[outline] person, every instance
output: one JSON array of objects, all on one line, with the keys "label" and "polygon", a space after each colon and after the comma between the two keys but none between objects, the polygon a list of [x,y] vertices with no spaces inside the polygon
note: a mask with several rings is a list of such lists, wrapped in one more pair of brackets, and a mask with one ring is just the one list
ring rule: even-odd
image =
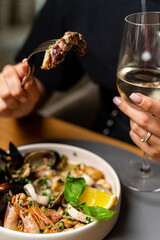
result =
[{"label": "person", "polygon": [[[13,66],[5,66],[0,75],[0,117],[10,117],[19,118],[28,115],[40,106],[49,94],[48,90],[64,90],[68,88],[78,81],[82,77],[84,73],[87,73],[93,81],[100,86],[101,100],[101,104],[93,130],[121,140],[126,142],[133,143],[129,135],[129,118],[120,111],[117,111],[112,100],[114,96],[118,94],[116,84],[116,72],[125,16],[131,13],[141,11],[141,0],[132,1],[124,0],[119,1],[113,0],[103,0],[99,1],[95,0],[67,0],[48,0],[35,20],[30,33],[24,45],[16,58],[17,64]],[[43,54],[38,54],[34,60],[35,68],[34,74],[22,89],[21,84],[28,70],[28,65],[25,58],[41,43],[51,39],[56,39],[62,36],[67,31],[77,31],[83,35],[88,44],[88,51],[85,57],[81,58],[72,51],[66,56],[66,60],[55,68],[49,71],[41,70],[40,66],[42,63]],[[147,0],[147,10],[160,10],[160,4],[155,0]]]},{"label": "person", "polygon": [[[160,162],[160,102],[156,100],[154,100],[142,94],[138,93],[133,93],[130,95],[130,99],[139,107],[139,109],[134,107],[126,102],[122,97],[114,97],[113,100],[114,104],[116,104],[120,110],[130,118],[130,123],[131,129],[129,133],[131,138],[135,144],[152,158]],[[152,133],[148,135],[149,137],[146,141],[142,141],[148,133]]]}]

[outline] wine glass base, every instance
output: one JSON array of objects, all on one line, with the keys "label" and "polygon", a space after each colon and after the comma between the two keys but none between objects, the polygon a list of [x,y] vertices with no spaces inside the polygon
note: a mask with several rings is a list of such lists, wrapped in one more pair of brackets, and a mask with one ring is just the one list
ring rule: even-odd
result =
[{"label": "wine glass base", "polygon": [[146,192],[156,192],[160,191],[160,164],[156,162],[152,161],[150,161],[150,164],[151,170],[147,172],[143,172],[139,169],[141,169],[141,162],[139,161],[130,161],[125,167],[124,165],[124,170],[120,177],[123,184],[129,188],[135,191]]}]

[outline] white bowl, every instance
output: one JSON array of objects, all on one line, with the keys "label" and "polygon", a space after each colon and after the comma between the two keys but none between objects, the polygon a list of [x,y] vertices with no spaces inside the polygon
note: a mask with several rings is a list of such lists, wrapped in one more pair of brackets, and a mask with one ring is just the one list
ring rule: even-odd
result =
[{"label": "white bowl", "polygon": [[117,212],[110,220],[100,221],[96,221],[89,224],[83,227],[71,231],[58,233],[42,234],[37,234],[23,233],[11,230],[5,229],[7,228],[0,227],[0,239],[3,240],[11,240],[9,239],[16,240],[57,240],[86,240],[90,239],[95,240],[101,240],[111,231],[117,220],[119,214],[121,198],[121,188],[119,179],[116,173],[112,167],[103,159],[97,155],[91,152],[78,147],[73,146],[69,145],[52,143],[41,143],[39,144],[33,144],[21,146],[18,149],[23,153],[27,153],[32,151],[46,149],[51,150],[55,150],[61,154],[65,154],[69,159],[69,161],[75,161],[83,163],[83,162],[87,165],[95,167],[103,172],[105,178],[112,184],[113,193],[117,195],[118,199],[116,204],[113,209]]}]

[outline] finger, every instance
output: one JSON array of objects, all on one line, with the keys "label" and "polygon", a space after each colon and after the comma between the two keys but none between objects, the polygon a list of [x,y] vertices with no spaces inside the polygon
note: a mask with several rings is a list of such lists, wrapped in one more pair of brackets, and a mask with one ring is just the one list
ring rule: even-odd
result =
[{"label": "finger", "polygon": [[22,63],[19,63],[15,65],[15,68],[18,74],[18,75],[21,79],[25,76],[27,75],[29,69],[29,65],[28,64],[27,59],[23,59]]},{"label": "finger", "polygon": [[19,77],[15,68],[16,67],[13,67],[9,65],[5,67],[2,73],[3,75],[3,77],[7,85],[11,95],[16,99],[21,102],[23,102],[21,103],[27,102],[27,95],[23,88],[21,86],[21,81]]},{"label": "finger", "polygon": [[0,100],[0,117],[10,117],[12,114],[12,110],[8,109],[8,107],[5,102],[1,99]]},{"label": "finger", "polygon": [[[144,139],[148,132],[135,123],[134,121],[130,120],[130,122],[131,130],[141,139],[139,140]],[[155,136],[152,132],[151,135],[147,141],[147,143],[154,147],[159,149],[160,151],[160,135],[159,137]]]},{"label": "finger", "polygon": [[38,101],[40,97],[40,93],[39,90],[38,85],[35,79],[31,76],[28,80],[24,86],[24,88],[26,91],[28,95],[29,101],[33,103],[34,104],[38,102],[36,101]]},{"label": "finger", "polygon": [[118,107],[121,111],[131,119],[134,121],[140,126],[148,132],[152,132],[154,135],[159,136],[160,136],[160,121],[151,115],[146,112],[142,111],[141,110],[134,107],[127,103],[123,98],[119,97],[115,97],[113,100],[113,101]]},{"label": "finger", "polygon": [[9,109],[14,110],[18,108],[19,106],[19,101],[13,98],[11,94],[10,93],[9,89],[6,83],[5,82],[3,77],[1,77],[1,87],[0,96],[2,99],[6,104]]},{"label": "finger", "polygon": [[155,160],[156,160],[160,162],[160,145],[158,148],[152,145],[150,145],[148,141],[146,142],[141,142],[141,138],[133,131],[131,129],[130,134],[130,136],[133,141],[140,149],[151,157]]},{"label": "finger", "polygon": [[146,96],[139,93],[132,93],[130,97],[134,103],[138,106],[143,110],[155,116],[160,119],[160,102],[156,100],[154,100],[151,98]]}]

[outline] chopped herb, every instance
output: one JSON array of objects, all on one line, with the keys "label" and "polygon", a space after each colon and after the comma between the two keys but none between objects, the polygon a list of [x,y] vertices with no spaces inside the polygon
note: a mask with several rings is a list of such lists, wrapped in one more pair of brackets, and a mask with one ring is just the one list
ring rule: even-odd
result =
[{"label": "chopped herb", "polygon": [[43,191],[42,196],[48,196],[48,193],[44,192]]},{"label": "chopped herb", "polygon": [[56,181],[59,183],[63,183],[62,179],[61,178]]},{"label": "chopped herb", "polygon": [[65,218],[70,221],[76,222],[76,220],[71,218]]},{"label": "chopped herb", "polygon": [[33,205],[34,201],[30,201],[29,203],[29,207],[31,207]]},{"label": "chopped herb", "polygon": [[26,178],[22,177],[21,176],[20,181],[24,181],[25,179]]},{"label": "chopped herb", "polygon": [[47,179],[39,179],[38,182],[38,184],[42,186],[47,184]]},{"label": "chopped herb", "polygon": [[19,220],[19,225],[22,225],[22,220]]},{"label": "chopped herb", "polygon": [[64,228],[63,226],[60,226],[58,229],[59,232],[62,232]]},{"label": "chopped herb", "polygon": [[25,183],[33,183],[33,180],[29,179],[25,179]]},{"label": "chopped herb", "polygon": [[64,40],[66,39],[63,39],[63,43],[66,44],[68,43]]},{"label": "chopped herb", "polygon": [[41,234],[42,233],[45,231],[43,229],[39,229]]},{"label": "chopped herb", "polygon": [[92,221],[90,217],[86,217],[86,219],[88,222],[89,223],[93,222]]}]

